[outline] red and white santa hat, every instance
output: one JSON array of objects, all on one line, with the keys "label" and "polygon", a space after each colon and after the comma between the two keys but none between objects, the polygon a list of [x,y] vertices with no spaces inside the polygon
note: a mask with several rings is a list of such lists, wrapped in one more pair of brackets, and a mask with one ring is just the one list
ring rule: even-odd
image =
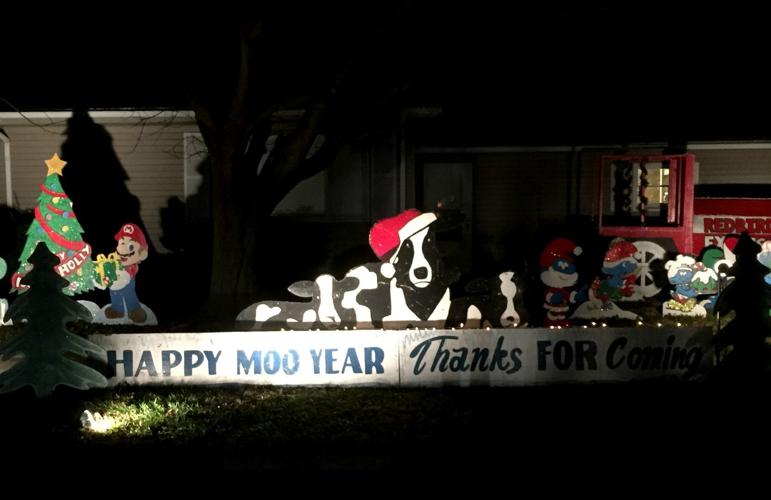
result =
[{"label": "red and white santa hat", "polygon": [[369,232],[369,244],[376,255],[382,262],[388,262],[403,242],[432,223],[437,219],[436,215],[432,212],[423,213],[416,209],[412,208],[392,217],[383,219],[375,223]]},{"label": "red and white santa hat", "polygon": [[543,251],[540,258],[540,264],[542,269],[545,270],[551,267],[554,262],[558,260],[564,260],[572,263],[574,258],[582,254],[582,248],[576,245],[572,240],[565,238],[557,238],[547,245],[547,246]]},{"label": "red and white santa hat", "polygon": [[117,241],[124,237],[130,238],[140,244],[143,248],[148,248],[146,238],[143,232],[140,227],[132,223],[128,223],[123,225],[119,231],[115,234],[114,239]]},{"label": "red and white santa hat", "polygon": [[623,261],[637,262],[641,258],[641,254],[633,244],[621,238],[617,238],[612,240],[608,250],[605,255],[604,260],[604,264],[614,265]]},{"label": "red and white santa hat", "polygon": [[721,245],[724,253],[724,258],[732,265],[736,260],[735,250],[739,239],[739,235],[734,234],[730,234],[725,236]]}]

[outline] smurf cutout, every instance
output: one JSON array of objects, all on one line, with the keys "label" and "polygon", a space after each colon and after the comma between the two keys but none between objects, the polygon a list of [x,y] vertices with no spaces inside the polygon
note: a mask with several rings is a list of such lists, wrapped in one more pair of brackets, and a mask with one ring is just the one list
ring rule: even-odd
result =
[{"label": "smurf cutout", "polygon": [[596,297],[605,302],[619,300],[625,297],[631,297],[634,293],[635,273],[638,263],[639,253],[633,244],[618,237],[612,242],[604,258],[602,272],[609,276],[601,280],[598,276],[594,281],[592,287]]},{"label": "smurf cutout", "polygon": [[614,301],[632,297],[635,293],[635,283],[637,275],[640,253],[635,245],[621,238],[616,238],[610,242],[609,248],[604,257],[602,271],[608,277],[604,278],[595,277],[589,291],[589,300],[579,306],[572,317],[586,319],[618,318],[634,320],[639,318],[636,314],[619,308]]},{"label": "smurf cutout", "polygon": [[[675,260],[670,260],[665,264],[668,280],[675,288],[669,292],[672,298],[662,304],[662,315],[671,316],[706,317],[707,310],[713,306],[714,297],[699,302],[698,295],[708,295],[717,293],[718,277],[714,270],[708,267],[702,262],[697,262],[693,256],[687,255],[677,255]],[[716,257],[705,252],[705,256],[711,261]]]},{"label": "smurf cutout", "polygon": [[543,307],[547,311],[543,326],[550,327],[569,327],[573,325],[567,318],[570,303],[576,303],[577,292],[571,289],[577,283],[579,275],[573,259],[582,254],[582,249],[569,239],[559,238],[552,241],[543,251],[540,258],[541,274],[541,280],[546,286]]}]

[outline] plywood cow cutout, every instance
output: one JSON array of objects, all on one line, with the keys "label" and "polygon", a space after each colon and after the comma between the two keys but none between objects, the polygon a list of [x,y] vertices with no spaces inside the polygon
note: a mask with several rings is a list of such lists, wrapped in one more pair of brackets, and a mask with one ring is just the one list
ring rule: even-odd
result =
[{"label": "plywood cow cutout", "polygon": [[[352,269],[339,281],[330,275],[319,276],[313,281],[295,283],[289,289],[294,295],[311,300],[299,301],[265,301],[254,304],[241,311],[237,318],[238,325],[243,328],[260,330],[293,329],[358,329],[373,328],[400,329],[412,327],[445,327],[453,309],[452,323],[466,322],[464,314],[470,312],[479,320],[489,316],[489,323],[497,326],[504,323],[513,325],[522,323],[522,312],[514,310],[514,302],[521,303],[512,274],[498,277],[498,282],[488,287],[490,298],[474,306],[469,298],[453,307],[449,285],[456,280],[456,275],[445,270],[436,242],[434,223],[437,219],[437,214],[410,209],[395,216],[376,222],[370,230],[369,243],[379,262],[366,263]],[[492,298],[504,294],[511,304]]]}]

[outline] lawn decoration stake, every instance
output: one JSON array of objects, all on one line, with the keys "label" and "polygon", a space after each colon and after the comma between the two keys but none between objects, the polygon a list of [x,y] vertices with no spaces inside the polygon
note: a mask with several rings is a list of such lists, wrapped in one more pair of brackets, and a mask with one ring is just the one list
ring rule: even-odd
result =
[{"label": "lawn decoration stake", "polygon": [[91,248],[82,238],[83,229],[75,216],[72,202],[62,188],[59,179],[66,164],[55,153],[50,159],[45,161],[48,171],[44,184],[40,185],[41,193],[37,198],[38,204],[34,210],[34,218],[27,231],[27,239],[21,255],[19,269],[11,278],[12,288],[22,293],[26,288],[21,279],[33,268],[28,259],[39,242],[43,242],[59,259],[55,267],[57,273],[68,280],[70,285],[63,291],[70,296],[93,289],[93,267],[91,259]]},{"label": "lawn decoration stake", "polygon": [[97,323],[118,324],[157,325],[157,319],[153,311],[139,301],[135,290],[137,274],[139,270],[139,266],[148,256],[149,247],[145,235],[138,225],[126,222],[114,236],[117,243],[116,251],[106,256],[99,254],[94,264],[95,268],[95,287],[102,289],[109,288],[111,303],[101,308],[90,302],[80,302],[89,309],[94,316],[93,321]]},{"label": "lawn decoration stake", "polygon": [[107,386],[107,381],[101,373],[72,359],[66,355],[105,357],[105,352],[102,348],[67,330],[66,325],[69,320],[90,320],[91,316],[88,310],[61,292],[71,284],[53,270],[58,260],[47,248],[45,244],[38,244],[29,259],[33,267],[21,281],[29,290],[17,298],[5,314],[24,329],[22,333],[0,347],[0,354],[3,360],[9,360],[18,355],[22,356],[10,368],[0,374],[0,392],[9,392],[28,385],[32,387],[38,397],[49,395],[59,384],[81,389]]}]

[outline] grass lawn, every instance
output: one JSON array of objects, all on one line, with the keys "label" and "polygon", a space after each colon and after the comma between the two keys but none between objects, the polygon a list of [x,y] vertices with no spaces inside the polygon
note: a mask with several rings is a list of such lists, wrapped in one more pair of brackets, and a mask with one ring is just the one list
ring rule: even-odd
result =
[{"label": "grass lawn", "polygon": [[[643,456],[684,465],[738,450],[740,444],[750,442],[768,449],[769,410],[764,407],[767,390],[730,388],[672,381],[652,381],[632,383],[561,385],[499,389],[489,388],[424,389],[242,386],[198,388],[149,387],[83,391],[60,388],[49,398],[38,400],[26,389],[0,397],[0,455],[5,472],[9,466],[23,468],[41,456],[59,469],[122,470],[155,464],[169,469],[220,471],[245,470],[281,474],[300,472],[336,476],[379,474],[408,470],[447,471],[539,470],[545,464],[573,469],[614,468],[643,463]],[[97,412],[114,425],[106,433],[82,429],[80,417],[84,410]]]}]

